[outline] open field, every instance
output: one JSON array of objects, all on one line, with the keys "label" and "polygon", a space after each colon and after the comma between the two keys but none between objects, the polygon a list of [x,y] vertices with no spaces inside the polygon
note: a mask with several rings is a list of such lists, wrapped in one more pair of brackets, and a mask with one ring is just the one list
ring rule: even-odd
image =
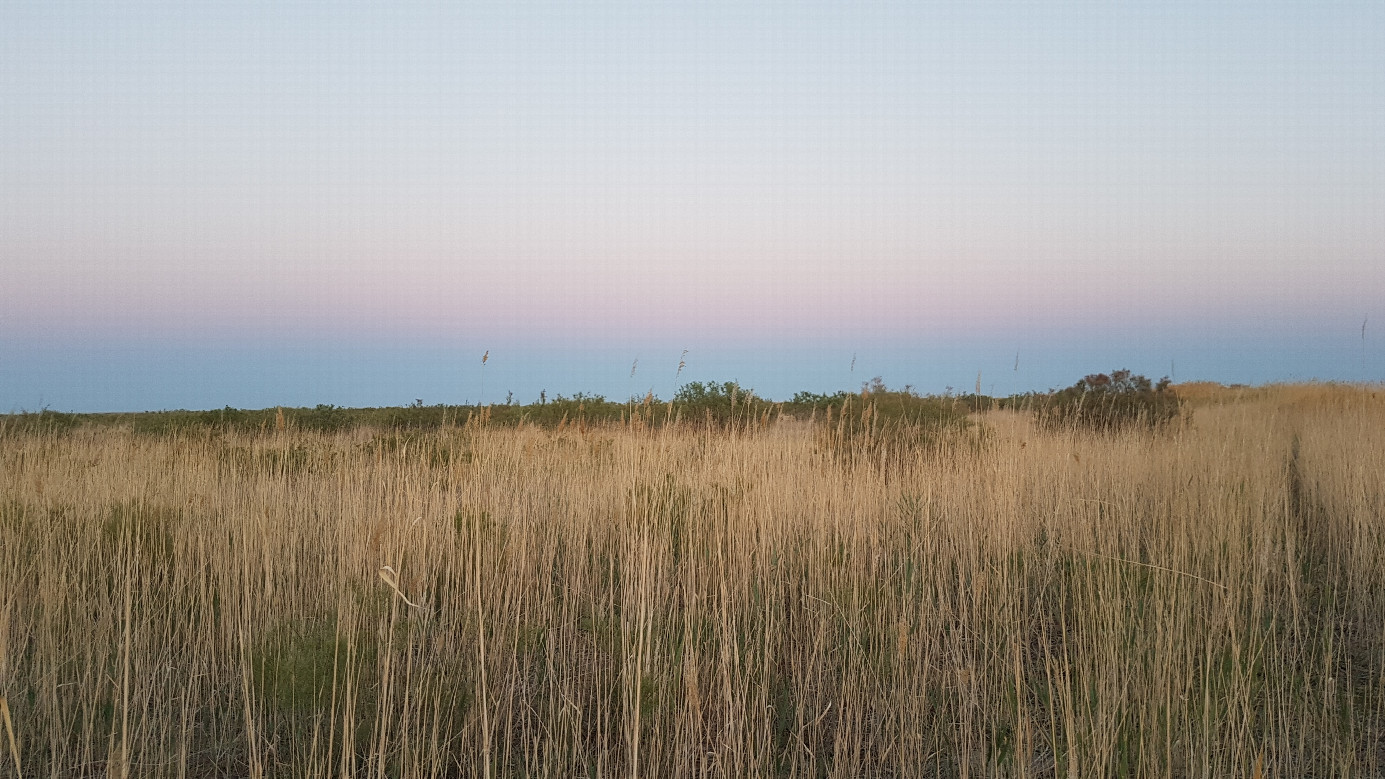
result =
[{"label": "open field", "polygon": [[0,429],[0,774],[49,777],[274,776],[1172,777],[1385,776],[1385,391],[1314,385],[1203,393],[1182,425],[1104,435],[1038,427],[1021,411],[993,410],[925,435],[889,435],[868,424],[749,417],[739,426],[562,423],[557,427],[445,424],[432,430],[185,427],[147,434],[120,425]]}]

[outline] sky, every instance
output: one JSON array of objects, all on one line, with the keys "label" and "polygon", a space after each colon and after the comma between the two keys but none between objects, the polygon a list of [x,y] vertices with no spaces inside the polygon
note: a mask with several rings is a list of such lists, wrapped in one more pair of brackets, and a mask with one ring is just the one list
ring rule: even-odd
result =
[{"label": "sky", "polygon": [[191,408],[499,402],[576,393],[670,397],[684,381],[735,380],[767,397],[853,388],[879,375],[891,388],[1005,394],[1067,386],[1086,373],[1123,368],[1184,382],[1385,381],[1385,3],[898,2],[92,3],[7,1],[0,5],[0,410],[122,411]]}]

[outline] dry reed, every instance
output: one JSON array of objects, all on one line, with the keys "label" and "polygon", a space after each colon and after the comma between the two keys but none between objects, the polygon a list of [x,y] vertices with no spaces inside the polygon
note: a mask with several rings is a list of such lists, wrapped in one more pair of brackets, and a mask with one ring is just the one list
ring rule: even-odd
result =
[{"label": "dry reed", "polygon": [[495,430],[479,423],[423,435],[363,431],[327,436],[284,430],[255,436],[207,431],[163,437],[81,428],[63,435],[6,433],[0,444],[0,615],[0,702],[12,761],[32,776],[882,776],[1382,776],[1385,760],[1385,402],[1366,391],[1279,388],[1200,405],[1190,424],[1174,431],[1104,435],[1038,429],[1016,413],[990,412],[971,428],[905,451],[841,448],[814,423],[763,420],[733,435],[683,426]]}]

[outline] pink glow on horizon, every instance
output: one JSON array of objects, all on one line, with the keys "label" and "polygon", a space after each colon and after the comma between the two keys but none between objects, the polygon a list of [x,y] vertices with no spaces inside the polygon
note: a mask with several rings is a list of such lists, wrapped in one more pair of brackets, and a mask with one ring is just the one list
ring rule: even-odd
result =
[{"label": "pink glow on horizon", "polygon": [[1231,278],[1122,269],[957,267],[950,273],[897,263],[864,268],[842,265],[796,273],[775,265],[709,266],[699,273],[648,268],[556,274],[492,263],[464,273],[416,265],[336,277],[309,273],[231,274],[203,268],[128,275],[110,267],[64,278],[37,275],[0,293],[7,331],[30,338],[77,337],[94,334],[188,339],[231,334],[338,339],[475,337],[570,341],[649,340],[699,338],[803,343],[842,337],[875,338],[922,332],[934,338],[1040,329],[1060,333],[1131,324],[1184,325],[1266,317],[1304,317],[1367,303],[1363,288],[1316,275],[1311,268],[1273,269]]}]

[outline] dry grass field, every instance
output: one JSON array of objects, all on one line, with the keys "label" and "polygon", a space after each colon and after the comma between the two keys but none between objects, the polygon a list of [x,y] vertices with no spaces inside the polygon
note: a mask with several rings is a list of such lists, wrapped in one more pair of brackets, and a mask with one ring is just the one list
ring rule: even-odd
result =
[{"label": "dry grass field", "polygon": [[1176,429],[1099,434],[1042,428],[1013,410],[979,414],[969,427],[924,439],[839,438],[817,423],[756,424],[739,431],[613,426],[495,428],[472,423],[434,432],[187,431],[160,436],[87,426],[60,433],[0,432],[0,775],[31,777],[983,777],[1308,777],[1385,775],[1385,391],[1314,384],[1205,394]]}]

